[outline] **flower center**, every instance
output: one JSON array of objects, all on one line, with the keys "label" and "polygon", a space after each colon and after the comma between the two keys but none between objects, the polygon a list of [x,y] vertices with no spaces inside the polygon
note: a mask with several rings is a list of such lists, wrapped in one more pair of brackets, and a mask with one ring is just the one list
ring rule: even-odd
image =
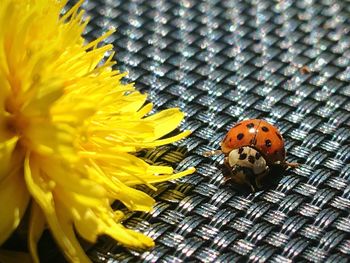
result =
[{"label": "flower center", "polygon": [[5,109],[8,114],[6,121],[6,127],[7,131],[11,133],[11,134],[22,135],[29,123],[28,121],[19,110],[20,108],[18,104],[13,98],[8,98],[5,102]]}]

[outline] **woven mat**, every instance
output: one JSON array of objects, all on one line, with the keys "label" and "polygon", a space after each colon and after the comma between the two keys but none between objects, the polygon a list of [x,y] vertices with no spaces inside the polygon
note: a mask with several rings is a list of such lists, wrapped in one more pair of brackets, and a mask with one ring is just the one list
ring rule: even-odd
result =
[{"label": "woven mat", "polygon": [[[121,247],[105,236],[87,252],[95,262],[266,262],[348,262],[350,255],[350,146],[349,142],[350,132],[350,63],[350,4],[345,1],[330,0],[282,1],[259,0],[251,1],[139,0],[92,0],[83,5],[92,18],[87,34],[87,38],[95,38],[112,25],[119,30],[107,41],[114,44],[117,52],[118,69],[130,72],[126,81],[135,81],[137,89],[148,93],[157,110],[178,106],[187,116],[181,128],[193,130],[193,134],[182,142],[145,153],[143,157],[154,163],[173,164],[179,170],[192,166],[198,167],[195,174],[174,182],[159,184],[157,192],[142,188],[156,199],[157,203],[152,213],[128,213],[125,222],[126,226],[146,233],[156,240],[156,248],[146,252],[134,252]],[[234,123],[245,118],[263,118],[278,126],[285,138],[289,161],[304,163],[301,168],[285,173],[277,185],[259,192],[243,195],[232,188],[222,186],[221,156],[204,158],[202,152],[218,148],[220,140]]]}]

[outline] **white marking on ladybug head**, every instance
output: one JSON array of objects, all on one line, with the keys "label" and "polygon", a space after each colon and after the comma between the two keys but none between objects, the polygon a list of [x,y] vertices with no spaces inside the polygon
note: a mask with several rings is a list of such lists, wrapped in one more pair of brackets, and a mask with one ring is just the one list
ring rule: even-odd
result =
[{"label": "white marking on ladybug head", "polygon": [[231,167],[238,166],[250,168],[254,173],[255,174],[260,174],[266,171],[268,168],[266,165],[266,161],[263,157],[258,151],[251,147],[247,146],[232,150],[229,154],[228,158],[229,164]]}]

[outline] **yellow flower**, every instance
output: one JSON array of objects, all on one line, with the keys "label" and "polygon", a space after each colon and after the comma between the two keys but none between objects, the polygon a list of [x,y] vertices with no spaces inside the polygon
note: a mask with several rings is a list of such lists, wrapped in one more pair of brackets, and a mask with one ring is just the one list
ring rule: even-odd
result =
[{"label": "yellow flower", "polygon": [[111,52],[112,46],[99,44],[111,34],[112,30],[91,43],[86,43],[82,35],[87,23],[80,8],[82,0],[60,17],[65,1],[45,0],[2,0],[0,7],[0,198],[1,205],[0,222],[0,244],[4,243],[19,224],[26,209],[30,209],[30,216],[28,240],[29,248],[34,260],[38,261],[36,244],[46,226],[50,229],[56,241],[68,259],[73,262],[89,262],[88,258],[79,244],[75,232],[90,242],[95,242],[98,235],[107,234],[125,246],[141,248],[153,247],[152,239],[142,234],[126,228],[121,223],[123,216],[122,211],[113,211],[109,204],[118,199],[130,210],[149,211],[155,202],[150,196],[132,187],[141,183],[153,188],[152,183],[174,179],[192,173],[194,168],[174,174],[171,167],[150,165],[132,154],[142,149],[167,144],[181,139],[188,135],[189,130],[172,137],[163,137],[175,129],[184,117],[178,109],[169,109],[150,116],[152,104],[146,104],[146,96],[136,91],[132,84],[122,84],[121,79],[124,75],[112,69],[113,54],[106,58],[106,52]]}]

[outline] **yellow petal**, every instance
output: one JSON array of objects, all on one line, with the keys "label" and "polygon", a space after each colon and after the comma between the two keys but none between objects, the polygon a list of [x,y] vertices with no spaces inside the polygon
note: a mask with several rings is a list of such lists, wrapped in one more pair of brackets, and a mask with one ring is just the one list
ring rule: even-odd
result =
[{"label": "yellow petal", "polygon": [[[6,76],[3,71],[4,71],[2,63],[2,59],[0,59],[0,95],[1,93],[0,100],[0,141],[3,141],[8,140],[11,135],[11,132],[6,128],[8,127],[7,120],[7,114],[5,110],[6,100],[9,96],[9,91],[11,87],[9,85],[8,80]],[[4,56],[2,52],[0,47],[0,58]],[[1,40],[1,35],[0,37],[0,42]]]},{"label": "yellow petal", "polygon": [[70,192],[64,191],[64,189],[57,189],[57,204],[56,209],[64,213],[68,218],[71,214],[71,220],[74,224],[75,228],[84,239],[91,242],[96,242],[97,236],[104,233],[104,227],[106,223],[102,222],[105,217],[112,218],[115,222],[119,222],[125,215],[120,211],[113,211],[110,206],[110,201],[107,199],[95,199],[91,204],[79,202],[82,200],[86,198],[86,197],[80,195],[78,197]]},{"label": "yellow petal", "polygon": [[[82,237],[86,240],[92,243],[95,243],[99,235],[104,234],[102,229],[101,227],[101,223],[98,221],[102,220],[90,209],[83,207],[84,211],[80,210],[79,217],[75,217],[74,224],[75,222],[75,227],[81,237]],[[77,210],[78,206],[75,206],[76,211]]]},{"label": "yellow petal", "polygon": [[28,246],[34,262],[39,263],[39,259],[37,251],[37,244],[44,230],[45,226],[45,218],[40,208],[36,203],[37,202],[33,202],[31,206],[31,210],[29,226],[28,241]]},{"label": "yellow petal", "polygon": [[26,210],[30,197],[26,188],[21,169],[16,169],[16,170],[3,179],[0,183],[0,201],[1,205],[0,222],[0,245],[5,241],[18,226],[23,215]]},{"label": "yellow petal", "polygon": [[149,237],[135,231],[125,228],[123,225],[115,223],[111,218],[106,218],[107,223],[102,226],[104,230],[104,234],[105,233],[121,243],[122,244],[129,247],[136,248],[146,249],[150,248],[154,246],[154,241]]},{"label": "yellow petal", "polygon": [[191,131],[187,130],[183,132],[171,137],[163,139],[159,139],[154,141],[146,142],[139,142],[134,143],[132,142],[127,144],[137,146],[141,148],[149,148],[163,145],[172,143],[180,140],[190,135],[191,133]]},{"label": "yellow petal", "polygon": [[31,99],[27,98],[28,104],[22,107],[24,108],[22,109],[26,116],[36,117],[38,116],[49,115],[53,102],[59,99],[63,94],[63,87],[62,80],[59,82],[55,82],[52,78],[49,83],[43,83],[35,86],[35,90],[30,90],[29,92],[33,93]]},{"label": "yellow petal", "polygon": [[124,245],[136,248],[148,248],[154,246],[152,239],[142,234],[126,228],[118,222],[123,214],[119,213],[114,217],[114,212],[107,203],[103,203],[98,207],[92,209],[80,205],[73,200],[69,193],[64,197],[60,195],[61,202],[59,202],[57,208],[60,212],[61,216],[66,218],[65,220],[69,221],[69,215],[74,209],[76,215],[74,218],[74,222],[75,228],[83,238],[91,242],[96,242],[97,236],[104,234],[110,235],[110,236]]},{"label": "yellow petal", "polygon": [[[178,173],[167,175],[146,175],[141,178],[149,183],[155,183],[167,181],[177,179],[193,173],[197,170],[193,167],[190,168],[184,171]],[[128,185],[131,186],[136,185],[143,184],[143,182],[134,177],[130,177],[126,179],[125,178],[123,182]]]},{"label": "yellow petal", "polygon": [[9,169],[11,164],[10,160],[18,140],[18,137],[14,137],[10,139],[1,143],[0,144],[0,163],[1,161],[0,170],[0,184],[4,177],[8,175]]},{"label": "yellow petal", "polygon": [[142,106],[145,102],[147,98],[147,95],[143,94],[140,93],[136,91],[131,93],[126,96],[123,97],[123,100],[129,103],[126,105],[125,105],[119,109],[121,113],[127,113],[129,112],[134,113],[138,111]]},{"label": "yellow petal", "polygon": [[137,118],[141,118],[143,117],[151,111],[153,107],[153,104],[151,103],[149,103],[147,104],[140,109],[137,113]]},{"label": "yellow petal", "polygon": [[[30,159],[30,155],[27,155],[25,161],[25,179],[29,190],[31,194],[44,213],[48,224],[53,235],[58,244],[62,249],[66,257],[72,262],[91,262],[88,258],[77,240],[72,225],[71,218],[65,218],[64,211],[60,213],[55,210],[59,203],[55,203],[54,197],[51,191],[47,189],[46,183],[41,176],[40,169],[35,161]],[[63,218],[59,218],[60,215]]]},{"label": "yellow petal", "polygon": [[76,155],[73,143],[75,138],[75,130],[68,125],[60,123],[61,124],[52,124],[54,123],[39,121],[41,122],[33,123],[27,128],[27,139],[30,140],[30,146],[32,150],[42,155],[47,156],[51,156],[55,155],[59,157],[63,158],[71,162],[77,162],[77,155]]},{"label": "yellow petal", "polygon": [[155,202],[155,200],[145,193],[136,189],[125,186],[121,187],[124,184],[120,183],[119,185],[120,189],[120,193],[116,193],[112,195],[114,198],[118,199],[129,209],[135,211],[143,211],[147,212],[151,210]]},{"label": "yellow petal", "polygon": [[74,102],[67,103],[63,102],[59,102],[59,106],[57,105],[53,108],[52,113],[55,115],[52,117],[52,121],[57,123],[60,122],[73,124],[77,125],[83,122],[84,121],[94,113],[96,112],[96,109],[92,102],[86,101],[72,101]]},{"label": "yellow petal", "polygon": [[152,121],[155,123],[154,132],[154,137],[151,139],[157,139],[169,133],[175,129],[176,129],[184,117],[184,115],[178,108],[175,108],[171,109],[167,109],[148,117],[144,119],[148,121]]},{"label": "yellow petal", "polygon": [[65,255],[71,262],[78,263],[90,263],[91,261],[85,253],[76,237],[75,229],[73,227],[71,215],[66,211],[60,207],[60,204],[57,204],[57,217],[52,221],[50,225],[53,235],[56,240],[61,246]]},{"label": "yellow petal", "polygon": [[59,186],[67,191],[71,191],[72,193],[76,193],[84,195],[88,197],[95,198],[104,198],[107,196],[105,188],[92,180],[89,180],[86,174],[83,174],[84,170],[80,173],[69,165],[50,158],[40,158],[41,168],[50,179],[55,182],[57,187]]},{"label": "yellow petal", "polygon": [[91,178],[95,178],[102,183],[104,183],[106,188],[110,190],[110,197],[121,201],[128,209],[138,211],[150,211],[154,204],[155,200],[145,193],[141,191],[129,187],[124,184],[116,177],[110,177],[103,172],[96,164],[90,162],[94,167],[86,167],[89,173]]}]

